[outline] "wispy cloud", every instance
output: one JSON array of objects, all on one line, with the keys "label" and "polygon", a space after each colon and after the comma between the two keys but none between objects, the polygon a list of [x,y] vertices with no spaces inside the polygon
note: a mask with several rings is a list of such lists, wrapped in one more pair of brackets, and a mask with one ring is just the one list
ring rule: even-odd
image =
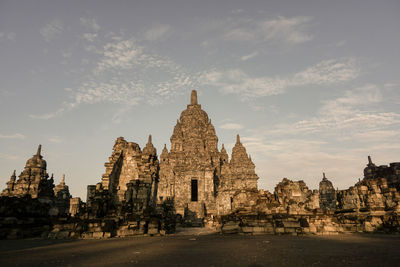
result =
[{"label": "wispy cloud", "polygon": [[15,160],[20,159],[20,157],[15,155],[9,154],[5,154],[0,152],[0,159],[9,160]]},{"label": "wispy cloud", "polygon": [[241,59],[242,61],[246,61],[257,56],[259,54],[256,50],[256,52],[254,52],[250,54],[242,56]]},{"label": "wispy cloud", "polygon": [[244,126],[240,124],[236,123],[225,123],[221,125],[220,124],[219,128],[229,130],[239,130],[244,128]]},{"label": "wispy cloud", "polygon": [[92,42],[96,39],[98,35],[95,33],[84,33],[82,36],[84,40],[91,42]]},{"label": "wispy cloud", "polygon": [[[62,107],[56,110],[56,111],[40,115],[33,114],[29,114],[29,117],[33,119],[48,120],[53,118],[63,113],[66,109],[67,108]],[[66,106],[65,102],[63,105]],[[70,104],[69,106],[71,107]]]},{"label": "wispy cloud", "polygon": [[5,134],[0,134],[0,139],[25,139],[26,137],[25,135],[18,133],[14,133],[16,134],[3,135]]},{"label": "wispy cloud", "polygon": [[87,18],[81,17],[80,20],[80,24],[86,29],[91,31],[98,32],[100,30],[100,26],[97,23],[96,19],[92,18]]},{"label": "wispy cloud", "polygon": [[0,32],[0,42],[4,40],[13,41],[14,41],[16,37],[16,33],[12,32],[7,33],[7,34],[3,32]]},{"label": "wispy cloud", "polygon": [[266,43],[275,45],[277,44],[294,45],[304,43],[312,40],[313,36],[308,33],[309,22],[313,19],[305,16],[289,17],[279,16],[274,18],[264,19],[260,19],[240,17],[233,17],[217,20],[210,20],[204,21],[200,24],[201,30],[205,33],[205,38],[203,42],[203,47],[208,47],[223,42],[233,42],[259,44]]},{"label": "wispy cloud", "polygon": [[52,21],[43,27],[39,30],[40,34],[44,37],[45,40],[49,42],[50,41],[62,33],[64,29],[63,24],[60,20],[54,20]]},{"label": "wispy cloud", "polygon": [[58,144],[63,142],[63,139],[59,136],[53,136],[49,138],[48,137],[48,141],[51,143]]},{"label": "wispy cloud", "polygon": [[197,79],[186,73],[186,70],[167,57],[163,57],[153,53],[148,52],[146,48],[137,44],[133,38],[112,38],[116,36],[110,36],[113,37],[100,47],[93,44],[93,52],[99,56],[97,61],[93,65],[95,66],[85,80],[75,87],[67,90],[70,94],[72,101],[66,102],[56,111],[41,115],[30,115],[31,118],[40,119],[50,119],[55,117],[82,104],[111,103],[119,105],[118,110],[114,115],[112,119],[113,123],[119,123],[124,118],[124,114],[129,111],[132,107],[141,103],[156,105],[167,101],[177,94],[192,88],[194,88]]},{"label": "wispy cloud", "polygon": [[162,39],[169,35],[172,31],[172,29],[170,25],[164,24],[158,24],[147,30],[144,34],[144,38],[149,41],[153,41]]},{"label": "wispy cloud", "polygon": [[223,70],[223,71],[214,70],[206,72],[200,77],[200,83],[218,88],[224,93],[229,93],[240,94],[247,98],[252,97],[267,96],[280,94],[290,87],[309,85],[328,85],[353,80],[359,75],[360,71],[355,59],[351,58],[349,59],[338,59],[326,60],[304,70],[292,75],[284,76],[270,77],[266,76],[262,77],[252,77],[243,71],[238,69]]}]

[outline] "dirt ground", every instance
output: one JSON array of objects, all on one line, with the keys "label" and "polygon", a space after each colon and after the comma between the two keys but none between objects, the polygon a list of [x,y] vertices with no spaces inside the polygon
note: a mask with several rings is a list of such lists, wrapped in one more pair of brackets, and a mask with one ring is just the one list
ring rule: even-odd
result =
[{"label": "dirt ground", "polygon": [[400,235],[350,235],[328,236],[283,236],[261,235],[256,236],[207,234],[195,235],[176,234],[171,236],[163,237],[146,237],[116,238],[100,240],[46,240],[40,239],[18,240],[0,240],[0,266],[132,266],[348,266],[400,266]]}]

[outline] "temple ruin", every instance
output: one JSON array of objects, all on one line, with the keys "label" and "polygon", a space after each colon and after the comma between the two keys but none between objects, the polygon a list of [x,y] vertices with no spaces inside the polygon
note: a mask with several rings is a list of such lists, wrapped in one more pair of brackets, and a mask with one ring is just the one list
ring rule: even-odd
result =
[{"label": "temple ruin", "polygon": [[207,114],[198,103],[196,91],[192,91],[190,103],[182,113],[174,128],[171,138],[171,147],[169,153],[165,145],[160,157],[160,179],[158,189],[158,203],[166,199],[174,199],[176,213],[184,218],[191,215],[192,220],[230,213],[232,207],[232,199],[237,190],[257,190],[257,183],[258,177],[255,173],[255,167],[242,144],[238,135],[230,160],[223,144],[221,150],[218,149],[218,139],[213,125]]},{"label": "temple ruin", "polygon": [[367,165],[363,172],[363,177],[350,188],[342,190],[335,189],[333,182],[323,173],[318,189],[310,190],[304,181],[295,181],[285,178],[275,186],[274,193],[258,188],[255,166],[242,143],[238,134],[230,158],[223,144],[219,150],[218,139],[213,124],[198,102],[196,91],[192,91],[189,105],[181,114],[173,130],[170,149],[165,144],[159,158],[150,134],[147,144],[141,149],[138,143],[126,141],[122,136],[116,139],[111,155],[105,164],[105,172],[97,184],[87,186],[87,202],[71,196],[64,175],[58,185],[54,186],[54,176],[47,173],[47,163],[43,158],[40,144],[36,154],[29,159],[18,178],[15,170],[0,196],[0,238],[20,238],[33,237],[56,238],[102,238],[141,235],[164,235],[174,233],[176,227],[209,227],[221,233],[264,234],[289,234],[293,235],[310,234],[367,233],[371,232],[400,233],[400,162],[376,166],[369,155]]}]

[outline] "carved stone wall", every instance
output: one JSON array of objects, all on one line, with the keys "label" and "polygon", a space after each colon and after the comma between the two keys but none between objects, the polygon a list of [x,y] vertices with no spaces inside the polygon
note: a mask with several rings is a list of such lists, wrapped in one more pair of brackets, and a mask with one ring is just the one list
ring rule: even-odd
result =
[{"label": "carved stone wall", "polygon": [[33,198],[44,197],[52,198],[54,194],[53,191],[54,186],[54,182],[53,177],[49,178],[46,170],[47,164],[43,158],[41,154],[41,145],[39,145],[37,152],[34,156],[27,161],[24,169],[19,176],[18,181],[16,178],[16,171],[14,171],[11,177],[9,182],[7,182],[7,188],[2,191],[1,196],[16,197],[23,197],[28,195]]},{"label": "carved stone wall", "polygon": [[218,139],[213,125],[206,112],[202,110],[197,100],[197,91],[192,91],[190,103],[182,113],[174,128],[171,138],[171,148],[169,152],[165,146],[160,156],[160,181],[158,189],[158,201],[161,202],[166,199],[172,198],[175,203],[176,212],[182,216],[189,214],[198,218],[202,218],[212,215],[223,214],[232,212],[231,199],[238,190],[257,190],[257,176],[254,171],[255,167],[242,144],[238,135],[236,144],[233,150],[230,163],[225,148],[218,150]]}]

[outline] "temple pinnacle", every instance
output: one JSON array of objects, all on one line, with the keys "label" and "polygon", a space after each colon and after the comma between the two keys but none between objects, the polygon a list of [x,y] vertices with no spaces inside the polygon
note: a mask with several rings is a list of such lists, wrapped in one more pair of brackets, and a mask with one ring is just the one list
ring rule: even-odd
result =
[{"label": "temple pinnacle", "polygon": [[150,134],[148,138],[148,144],[151,144],[152,142],[152,135]]},{"label": "temple pinnacle", "polygon": [[37,150],[37,154],[35,155],[40,156],[41,156],[41,145],[40,143]]},{"label": "temple pinnacle", "polygon": [[240,144],[240,137],[238,133],[237,136],[236,144]]},{"label": "temple pinnacle", "polygon": [[372,161],[371,156],[368,156],[368,163],[371,164],[372,164]]},{"label": "temple pinnacle", "polygon": [[192,90],[191,95],[191,105],[196,105],[198,104],[197,97],[197,92],[196,90]]},{"label": "temple pinnacle", "polygon": [[65,184],[65,174],[63,174],[61,182],[61,184]]},{"label": "temple pinnacle", "polygon": [[323,179],[326,179],[326,176],[324,171],[323,174]]}]

